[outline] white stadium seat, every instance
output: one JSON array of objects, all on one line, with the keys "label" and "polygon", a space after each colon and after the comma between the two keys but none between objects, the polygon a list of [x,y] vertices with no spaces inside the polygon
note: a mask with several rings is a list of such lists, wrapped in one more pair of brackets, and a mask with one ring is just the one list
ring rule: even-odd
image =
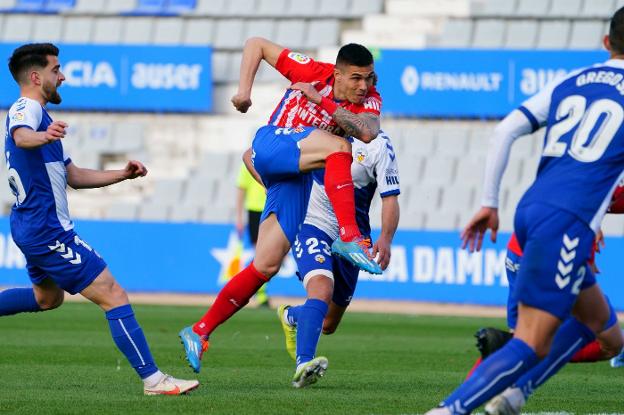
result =
[{"label": "white stadium seat", "polygon": [[476,16],[493,17],[505,17],[512,16],[515,12],[517,0],[482,0],[478,2],[472,1],[472,15]]},{"label": "white stadium seat", "polygon": [[516,16],[529,17],[542,17],[546,15],[550,9],[551,0],[518,0],[518,3],[516,11]]},{"label": "white stadium seat", "polygon": [[308,24],[306,38],[304,46],[305,49],[315,49],[324,46],[331,46],[337,44],[339,37],[339,21],[332,19],[323,19],[321,20],[315,19]]},{"label": "white stadium seat", "polygon": [[214,47],[221,49],[241,49],[244,41],[243,37],[244,23],[243,19],[222,19],[217,21],[216,26],[216,30],[214,40]]},{"label": "white stadium seat", "polygon": [[138,215],[138,206],[135,204],[123,202],[119,202],[109,205],[105,210],[105,218],[111,220],[123,220],[132,221],[137,219]]},{"label": "white stadium seat", "polygon": [[578,16],[580,12],[582,4],[582,0],[551,0],[551,7],[549,11],[548,15],[554,17],[559,17],[574,18]]},{"label": "white stadium seat", "polygon": [[456,159],[452,157],[433,157],[426,160],[423,176],[423,181],[427,183],[433,183],[439,185],[441,185],[452,182],[455,176],[455,171]]},{"label": "white stadium seat", "polygon": [[316,14],[319,7],[319,0],[300,1],[296,0],[290,0],[285,11],[284,12],[284,16],[299,17],[308,17],[312,16]]},{"label": "white stadium seat", "polygon": [[94,23],[94,18],[89,16],[72,16],[70,15],[65,18],[62,37],[63,42],[68,43],[89,43],[91,40]]},{"label": "white stadium seat", "polygon": [[255,15],[256,0],[228,0],[224,15],[231,16],[237,16],[246,17]]},{"label": "white stadium seat", "polygon": [[349,12],[348,12],[350,16],[364,16],[383,12],[383,0],[352,0],[350,3]]},{"label": "white stadium seat", "polygon": [[607,33],[603,33],[603,25],[602,21],[596,20],[589,21],[573,21],[569,45],[569,49],[602,49],[602,38]]},{"label": "white stadium seat", "polygon": [[39,15],[34,18],[33,31],[31,41],[36,42],[50,42],[55,43],[60,41],[62,37],[63,23],[63,18],[58,15]]},{"label": "white stadium seat", "polygon": [[[263,37],[267,39],[271,39],[274,37],[275,29],[275,24],[273,19],[255,19],[247,21],[244,32],[245,33],[244,38],[245,39],[256,36]],[[241,48],[244,45],[240,44]]]},{"label": "white stadium seat", "polygon": [[120,43],[122,39],[122,19],[118,17],[104,17],[95,19],[95,23],[92,42],[98,44],[113,44]]},{"label": "white stadium seat", "polygon": [[6,15],[2,29],[2,40],[6,42],[21,42],[28,41],[31,37],[33,21],[32,17],[27,15]]},{"label": "white stadium seat", "polygon": [[581,7],[580,15],[584,17],[595,18],[610,18],[613,13],[614,4],[615,4],[614,0],[584,0],[582,8]]},{"label": "white stadium seat", "polygon": [[152,42],[157,45],[178,45],[182,43],[182,34],[184,26],[182,19],[174,17],[170,17],[166,18],[155,18],[155,25],[153,31]]},{"label": "white stadium seat", "polygon": [[472,37],[473,24],[472,20],[466,19],[453,19],[447,21],[444,26],[442,32],[437,41],[436,46],[443,47],[468,47]]},{"label": "white stadium seat", "polygon": [[201,207],[196,205],[177,204],[173,204],[170,208],[170,212],[169,219],[170,222],[199,222],[200,214]]},{"label": "white stadium seat", "polygon": [[306,21],[297,19],[278,20],[275,38],[276,43],[291,49],[300,49],[304,47],[304,35],[306,31],[307,24]]},{"label": "white stadium seat", "polygon": [[349,0],[320,0],[320,4],[318,9],[316,15],[320,17],[346,17],[350,15],[349,6]]},{"label": "white stadium seat", "polygon": [[266,17],[280,16],[284,10],[287,10],[288,4],[290,0],[258,0],[257,6],[255,12],[255,16]]},{"label": "white stadium seat", "polygon": [[140,221],[159,222],[163,222],[168,220],[169,207],[164,204],[145,203],[140,206],[138,214],[138,220]]},{"label": "white stadium seat", "polygon": [[558,21],[541,21],[540,26],[537,43],[536,47],[542,49],[562,49],[567,47],[568,43],[570,29],[570,25],[569,21],[560,20]]},{"label": "white stadium seat", "polygon": [[482,20],[477,20],[475,25],[474,34],[472,42],[472,47],[477,48],[499,48],[503,45],[503,41],[505,32],[505,23],[499,19],[484,19]]},{"label": "white stadium seat", "polygon": [[142,45],[151,43],[154,22],[154,18],[150,17],[130,17],[123,20],[123,28],[122,43],[127,44],[135,44]]},{"label": "white stadium seat", "polygon": [[516,49],[531,49],[535,47],[537,37],[538,25],[535,20],[526,20],[512,20],[507,24],[507,28],[504,45],[505,48]]},{"label": "white stadium seat", "polygon": [[182,41],[184,45],[199,45],[203,46],[211,44],[213,40],[214,20],[203,18],[198,18],[196,19],[190,19],[186,20]]},{"label": "white stadium seat", "polygon": [[436,139],[437,142],[436,155],[445,156],[453,156],[458,157],[466,154],[468,145],[468,132],[466,129],[458,128],[452,129],[439,129]]}]

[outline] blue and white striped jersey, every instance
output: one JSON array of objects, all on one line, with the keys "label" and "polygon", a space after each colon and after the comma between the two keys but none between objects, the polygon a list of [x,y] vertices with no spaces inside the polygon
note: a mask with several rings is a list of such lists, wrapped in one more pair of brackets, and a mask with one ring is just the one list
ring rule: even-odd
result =
[{"label": "blue and white striped jersey", "polygon": [[19,127],[29,128],[35,131],[45,131],[53,121],[45,109],[36,101],[22,96],[11,107],[6,119],[5,154],[10,188],[16,198],[10,217],[12,237],[19,246],[35,247],[42,246],[42,252],[49,252],[47,246],[63,232],[74,228],[69,215],[66,192],[67,180],[67,166],[72,160],[65,154],[60,140],[32,149],[17,148],[12,133]]}]

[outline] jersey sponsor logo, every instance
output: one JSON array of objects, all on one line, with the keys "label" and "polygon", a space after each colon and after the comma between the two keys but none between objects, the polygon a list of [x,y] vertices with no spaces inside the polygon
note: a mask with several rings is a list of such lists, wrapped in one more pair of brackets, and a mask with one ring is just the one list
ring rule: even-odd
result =
[{"label": "jersey sponsor logo", "polygon": [[365,109],[374,110],[379,112],[381,107],[381,104],[378,99],[377,99],[373,97],[370,97],[365,99],[364,103],[364,107]]},{"label": "jersey sponsor logo", "polygon": [[361,164],[365,161],[368,156],[368,152],[364,149],[360,148],[356,150],[355,158],[357,162]]},{"label": "jersey sponsor logo", "polygon": [[399,185],[399,180],[397,176],[386,176],[386,184],[389,185]]},{"label": "jersey sponsor logo", "polygon": [[315,259],[316,262],[323,264],[326,260],[325,256],[321,255],[322,254],[317,254],[314,259]]},{"label": "jersey sponsor logo", "polygon": [[306,64],[310,62],[311,60],[308,56],[297,52],[291,52],[288,54],[288,58],[300,64]]},{"label": "jersey sponsor logo", "polygon": [[19,112],[14,113],[11,118],[12,120],[12,121],[16,122],[23,121],[25,117],[24,112],[19,111]]}]

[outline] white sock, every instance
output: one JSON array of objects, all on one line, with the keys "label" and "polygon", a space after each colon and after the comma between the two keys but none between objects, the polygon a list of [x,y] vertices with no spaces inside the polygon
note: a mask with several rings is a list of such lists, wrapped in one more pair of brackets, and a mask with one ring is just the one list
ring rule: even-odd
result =
[{"label": "white sock", "polygon": [[143,379],[144,385],[149,388],[155,387],[163,378],[165,375],[159,369],[158,371],[147,377]]}]

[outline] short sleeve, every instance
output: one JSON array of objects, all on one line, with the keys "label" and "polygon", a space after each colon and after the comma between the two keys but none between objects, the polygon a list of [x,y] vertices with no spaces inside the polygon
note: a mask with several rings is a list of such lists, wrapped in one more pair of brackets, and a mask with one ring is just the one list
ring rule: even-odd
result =
[{"label": "short sleeve", "polygon": [[25,98],[21,98],[17,101],[16,101],[10,109],[8,114],[9,122],[8,131],[11,136],[15,129],[22,127],[26,127],[31,129],[37,131],[41,123],[43,114],[41,105],[36,101]]},{"label": "short sleeve", "polygon": [[388,196],[400,194],[400,183],[398,165],[396,158],[396,154],[390,138],[385,133],[381,133],[375,140],[380,140],[379,145],[379,149],[377,161],[375,169],[380,196],[383,198]]},{"label": "short sleeve", "polygon": [[[73,162],[72,161],[65,147],[66,146],[62,146],[63,149],[63,157],[64,165],[66,166]],[[62,145],[62,142],[61,144]]]},{"label": "short sleeve", "polygon": [[237,180],[237,187],[241,188],[242,189],[247,189],[249,186],[250,181],[249,179],[251,176],[244,163],[241,163]]},{"label": "short sleeve", "polygon": [[278,59],[275,67],[279,72],[293,83],[300,82],[311,82],[324,80],[333,74],[334,66],[333,64],[317,62],[308,56],[298,52],[294,52],[288,49],[284,49],[281,53]]}]

